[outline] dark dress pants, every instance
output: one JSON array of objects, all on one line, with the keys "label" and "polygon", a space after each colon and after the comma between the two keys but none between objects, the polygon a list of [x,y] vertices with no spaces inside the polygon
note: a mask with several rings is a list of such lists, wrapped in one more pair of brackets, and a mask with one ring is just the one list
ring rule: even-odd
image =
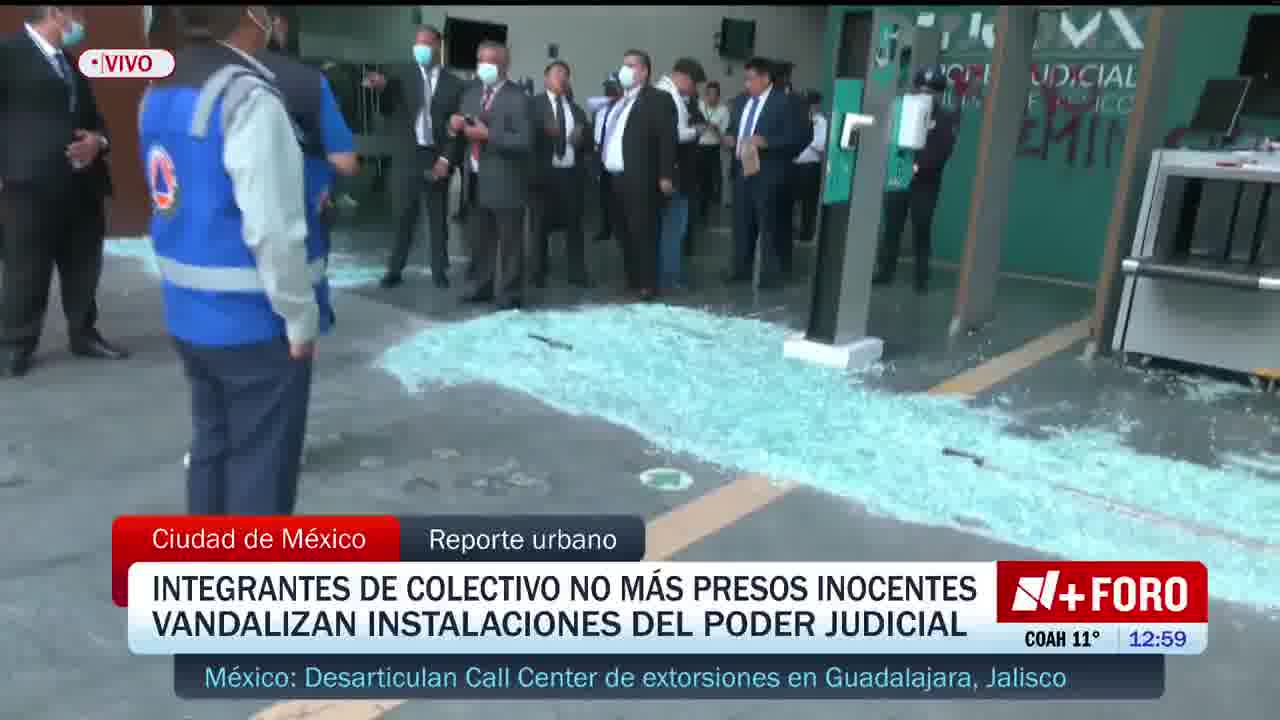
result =
[{"label": "dark dress pants", "polygon": [[535,193],[534,241],[532,251],[532,271],[539,282],[546,282],[549,272],[549,235],[556,230],[564,230],[568,279],[572,282],[584,281],[586,277],[585,244],[583,225],[583,199],[585,182],[581,168],[551,168],[544,184]]},{"label": "dark dress pants", "polygon": [[188,512],[200,515],[288,515],[294,511],[304,443],[312,377],[312,361],[292,359],[287,342],[283,338],[254,344],[228,347],[206,347],[178,341],[176,345],[191,387],[193,428],[190,465],[188,469]]},{"label": "dark dress pants", "polygon": [[885,230],[877,255],[876,277],[881,282],[891,281],[895,273],[901,246],[901,237],[909,214],[911,218],[915,261],[915,286],[921,290],[927,289],[929,277],[929,262],[931,255],[932,224],[941,185],[931,182],[925,183],[913,182],[907,191],[888,192],[885,196]]},{"label": "dark dress pants", "polygon": [[104,215],[101,197],[75,188],[56,190],[12,184],[0,190],[0,220],[5,232],[3,274],[0,284],[0,344],[34,347],[38,344],[45,320],[53,271],[57,270],[68,331],[72,338],[95,331],[97,312],[96,298],[103,262]]},{"label": "dark dress pants", "polygon": [[448,276],[448,193],[451,174],[438,180],[431,177],[431,171],[439,155],[433,148],[417,147],[414,165],[406,170],[401,177],[403,202],[398,225],[397,239],[388,263],[388,272],[398,274],[403,272],[414,243],[421,211],[425,204],[428,219],[428,232],[431,245],[431,270],[434,277]]}]

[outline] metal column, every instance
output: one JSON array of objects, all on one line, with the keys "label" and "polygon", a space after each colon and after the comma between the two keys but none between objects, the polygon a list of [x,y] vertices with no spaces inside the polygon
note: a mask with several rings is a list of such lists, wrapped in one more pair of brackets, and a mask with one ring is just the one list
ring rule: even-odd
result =
[{"label": "metal column", "polygon": [[[862,340],[873,341],[878,359],[880,341],[866,336],[870,303],[872,274],[880,233],[885,186],[890,124],[888,114],[898,90],[903,50],[912,45],[911,65],[937,60],[941,34],[935,31],[912,27],[910,21],[896,10],[874,10],[867,76],[860,113],[874,117],[874,125],[859,131],[851,191],[843,237],[835,227],[823,240],[813,290],[813,297],[805,340],[811,343],[832,346],[852,344]],[[832,114],[833,136],[844,120]]]},{"label": "metal column", "polygon": [[1091,335],[1085,354],[1090,357],[1107,345],[1115,324],[1121,282],[1116,282],[1122,258],[1134,237],[1139,209],[1152,153],[1161,144],[1164,122],[1175,65],[1176,41],[1182,25],[1183,9],[1179,6],[1157,6],[1152,8],[1143,41],[1144,45],[1133,109],[1127,120],[1126,138],[1113,197],[1102,266],[1096,287],[1091,324]]},{"label": "metal column", "polygon": [[1028,96],[1037,11],[1037,6],[999,6],[995,24],[995,43],[991,60],[991,74],[988,93],[983,102],[983,115],[964,252],[949,332],[952,337],[987,322],[993,316],[1003,236],[1008,216],[1008,202],[1015,165],[1016,152]]}]

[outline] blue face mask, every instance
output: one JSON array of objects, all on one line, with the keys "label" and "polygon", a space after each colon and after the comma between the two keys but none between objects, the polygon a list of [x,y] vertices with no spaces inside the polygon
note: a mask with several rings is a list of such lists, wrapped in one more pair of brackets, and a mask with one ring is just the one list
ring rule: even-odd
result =
[{"label": "blue face mask", "polygon": [[62,33],[62,47],[72,47],[80,43],[84,39],[85,31],[83,24],[79,22],[73,21],[70,27]]},{"label": "blue face mask", "polygon": [[477,67],[476,74],[483,84],[487,86],[491,86],[497,82],[499,75],[499,71],[497,66],[490,63],[479,63]]},{"label": "blue face mask", "polygon": [[430,65],[432,57],[432,48],[428,45],[416,44],[413,48],[413,56],[416,62],[421,65]]},{"label": "blue face mask", "polygon": [[623,89],[629,89],[635,84],[635,74],[633,69],[629,66],[623,66],[618,73],[618,80]]}]

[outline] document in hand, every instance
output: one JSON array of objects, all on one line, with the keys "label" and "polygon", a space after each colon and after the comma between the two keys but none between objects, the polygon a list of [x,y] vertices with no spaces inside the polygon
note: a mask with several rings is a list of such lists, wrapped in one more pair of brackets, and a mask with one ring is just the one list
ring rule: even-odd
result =
[{"label": "document in hand", "polygon": [[745,177],[751,177],[757,174],[760,170],[760,158],[758,148],[753,144],[747,143],[744,147],[742,153],[741,160],[743,168],[743,173]]}]

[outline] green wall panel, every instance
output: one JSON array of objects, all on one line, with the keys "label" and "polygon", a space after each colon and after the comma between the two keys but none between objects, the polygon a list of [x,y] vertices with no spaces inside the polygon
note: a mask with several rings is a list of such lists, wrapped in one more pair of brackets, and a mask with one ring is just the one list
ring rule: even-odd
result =
[{"label": "green wall panel", "polygon": [[[1149,7],[1082,7],[1068,11],[1060,23],[1044,22],[1038,30],[1036,58],[1021,137],[1006,139],[1019,147],[1009,221],[1003,246],[1002,270],[1093,282],[1099,269],[1115,180],[1123,148],[1127,115],[1132,109]],[[954,82],[947,103],[962,110],[962,133],[947,171],[935,224],[935,257],[958,262],[962,253],[990,51],[995,6],[897,6],[902,15],[945,32],[941,57]],[[1170,129],[1183,125],[1192,114],[1205,78],[1235,74],[1249,19],[1253,13],[1278,11],[1270,6],[1187,6],[1185,28],[1178,47],[1178,67],[1165,125]],[[826,65],[828,96],[845,12],[869,10],[872,6],[835,6],[830,9]]]}]

